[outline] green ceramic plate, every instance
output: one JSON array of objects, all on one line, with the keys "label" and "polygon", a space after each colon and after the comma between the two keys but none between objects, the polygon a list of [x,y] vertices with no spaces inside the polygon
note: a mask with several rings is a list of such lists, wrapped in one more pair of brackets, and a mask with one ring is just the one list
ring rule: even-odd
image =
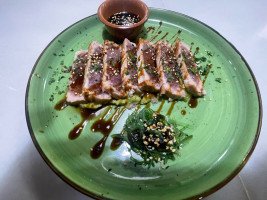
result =
[{"label": "green ceramic plate", "polygon": [[[171,42],[178,29],[182,31],[178,37],[189,44],[194,43],[191,49],[200,48],[199,57],[205,57],[203,67],[211,61],[212,67],[205,84],[207,95],[199,100],[197,108],[190,108],[187,102],[180,102],[176,103],[170,117],[174,119],[181,125],[188,125],[186,132],[193,135],[193,139],[181,149],[180,154],[175,161],[170,162],[163,168],[157,167],[149,169],[134,165],[129,159],[129,154],[124,144],[116,151],[110,150],[111,136],[107,140],[105,149],[100,159],[91,159],[89,152],[91,147],[102,138],[102,134],[89,131],[93,120],[89,122],[79,137],[75,140],[68,140],[68,132],[81,121],[81,117],[75,108],[69,106],[61,111],[54,110],[54,105],[64,97],[69,75],[66,71],[66,67],[71,65],[75,51],[82,49],[87,49],[88,44],[95,40],[102,42],[107,35],[103,30],[103,25],[95,15],[86,18],[74,24],[61,33],[50,43],[37,60],[29,80],[26,95],[26,113],[28,126],[35,145],[46,162],[61,178],[80,191],[95,198],[120,199],[174,199],[195,198],[205,196],[217,190],[233,178],[241,169],[247,161],[255,146],[259,135],[261,124],[261,101],[259,91],[254,76],[245,60],[233,46],[213,29],[202,23],[187,16],[170,11],[151,9],[150,17],[145,26],[149,31],[143,37],[151,38],[160,32],[154,41],[164,37]],[[113,129],[111,135],[120,132],[127,117],[133,110],[127,110]],[[165,103],[161,112],[166,115],[171,103]],[[155,104],[151,108],[156,110],[159,105]],[[151,27],[155,27],[154,33]]]}]

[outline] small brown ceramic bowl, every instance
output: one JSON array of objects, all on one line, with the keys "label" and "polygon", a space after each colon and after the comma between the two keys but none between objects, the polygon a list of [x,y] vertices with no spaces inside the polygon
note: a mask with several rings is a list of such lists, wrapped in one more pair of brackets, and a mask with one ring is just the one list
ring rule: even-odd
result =
[{"label": "small brown ceramic bowl", "polygon": [[[140,0],[107,0],[102,3],[98,9],[98,16],[100,20],[104,23],[109,34],[119,40],[124,40],[122,39],[127,38],[131,40],[135,39],[142,29],[144,25],[148,18],[149,12],[148,8],[146,4]],[[136,15],[139,15],[140,19],[140,21],[131,25],[127,26],[113,24],[108,21],[108,18],[114,14],[121,12],[127,12],[132,13]]]}]

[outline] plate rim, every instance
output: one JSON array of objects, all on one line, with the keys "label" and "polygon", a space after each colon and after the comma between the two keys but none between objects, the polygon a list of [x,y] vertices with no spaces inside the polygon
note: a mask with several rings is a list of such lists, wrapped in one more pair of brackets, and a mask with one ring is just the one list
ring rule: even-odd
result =
[{"label": "plate rim", "polygon": [[[165,12],[169,12],[175,15],[179,15],[192,20],[204,26],[212,31],[222,38],[225,42],[229,44],[233,49],[240,57],[249,71],[256,89],[258,101],[259,108],[258,123],[256,132],[254,138],[253,142],[248,152],[240,165],[236,167],[236,169],[231,172],[229,176],[225,177],[222,181],[210,188],[200,193],[193,196],[186,198],[189,199],[197,199],[205,197],[219,190],[228,183],[241,171],[248,161],[254,151],[260,135],[262,123],[262,101],[260,92],[258,84],[255,76],[252,70],[246,60],[233,44],[212,27],[201,21],[185,14],[171,10],[152,7],[149,7],[149,10],[161,11]],[[106,199],[111,199],[106,197],[98,195],[91,191],[85,189],[80,186],[72,181],[55,167],[52,163],[47,157],[38,143],[31,125],[28,107],[28,103],[29,91],[31,84],[31,80],[33,76],[38,63],[44,53],[51,44],[63,33],[72,27],[88,18],[97,17],[97,14],[94,14],[81,19],[67,27],[54,37],[42,51],[35,63],[31,71],[30,75],[28,79],[27,84],[25,95],[25,113],[27,126],[29,131],[30,135],[35,147],[45,162],[56,175],[61,178],[64,182],[68,184],[75,189],[80,192],[95,199],[101,200]]]}]

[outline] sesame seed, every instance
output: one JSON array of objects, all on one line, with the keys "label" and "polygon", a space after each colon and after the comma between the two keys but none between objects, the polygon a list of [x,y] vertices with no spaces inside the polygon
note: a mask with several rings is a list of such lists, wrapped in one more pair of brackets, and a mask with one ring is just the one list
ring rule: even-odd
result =
[{"label": "sesame seed", "polygon": [[169,143],[168,144],[172,145],[173,143],[173,141],[171,140],[167,142]]}]

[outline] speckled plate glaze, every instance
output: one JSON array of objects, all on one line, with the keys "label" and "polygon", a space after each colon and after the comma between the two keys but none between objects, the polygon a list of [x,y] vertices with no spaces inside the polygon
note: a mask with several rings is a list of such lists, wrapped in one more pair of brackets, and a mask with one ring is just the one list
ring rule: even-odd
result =
[{"label": "speckled plate glaze", "polygon": [[[203,64],[212,63],[212,67],[205,83],[206,97],[199,99],[197,108],[190,108],[187,102],[177,102],[174,107],[170,118],[175,119],[179,125],[189,125],[185,132],[193,135],[193,139],[181,149],[180,154],[175,161],[170,162],[162,168],[158,166],[150,169],[134,165],[129,159],[129,154],[124,144],[116,151],[110,150],[111,136],[107,140],[105,149],[100,159],[92,159],[89,152],[91,147],[102,138],[102,134],[90,131],[90,127],[94,120],[89,121],[80,136],[75,140],[68,140],[68,132],[81,121],[81,117],[75,108],[70,106],[61,111],[56,111],[53,106],[64,97],[69,75],[66,68],[71,65],[75,51],[82,49],[87,49],[88,44],[95,40],[101,42],[109,36],[103,31],[104,25],[98,20],[96,15],[88,17],[72,25],[57,36],[46,48],[38,59],[32,71],[28,84],[26,95],[26,114],[29,130],[34,143],[41,155],[50,167],[64,180],[78,190],[92,197],[99,199],[154,199],[175,199],[198,198],[205,196],[219,189],[234,177],[242,168],[250,156],[256,144],[260,132],[262,112],[260,95],[255,78],[247,63],[237,50],[217,32],[203,23],[182,14],[164,10],[151,9],[149,19],[145,25],[148,31],[141,36],[156,41],[162,38],[172,41],[179,30],[183,31],[179,35],[180,39],[192,45],[192,50],[199,46],[200,50],[198,55],[208,58]],[[126,110],[114,128],[111,134],[120,133],[127,116],[134,110]],[[166,114],[172,104],[166,102],[161,110],[161,114]],[[160,104],[155,104],[150,107],[156,111]],[[155,30],[150,28],[155,26]]]}]

